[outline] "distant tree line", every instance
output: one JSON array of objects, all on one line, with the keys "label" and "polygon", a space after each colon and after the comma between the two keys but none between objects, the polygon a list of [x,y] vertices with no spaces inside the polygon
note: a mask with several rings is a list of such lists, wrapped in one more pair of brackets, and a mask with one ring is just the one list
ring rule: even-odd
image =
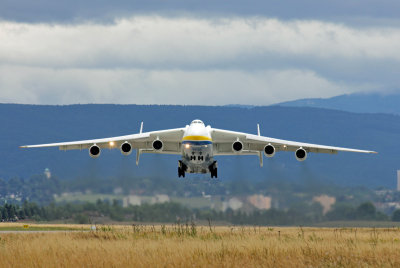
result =
[{"label": "distant tree line", "polygon": [[224,212],[206,209],[190,209],[177,203],[168,202],[159,204],[147,204],[140,206],[131,206],[123,208],[117,200],[109,202],[99,200],[95,203],[70,203],[58,205],[51,203],[50,205],[40,206],[35,203],[31,203],[26,201],[21,205],[15,204],[6,204],[0,207],[0,217],[2,221],[13,221],[24,220],[47,221],[60,220],[79,223],[95,223],[92,221],[98,217],[108,217],[115,221],[156,222],[161,222],[165,223],[170,222],[200,220],[206,220],[219,221],[238,225],[242,224],[251,225],[293,225],[310,224],[325,221],[368,220],[380,221],[391,220],[396,221],[400,221],[400,210],[396,210],[391,217],[377,211],[373,204],[368,202],[355,207],[338,205],[326,215],[322,215],[322,208],[316,204],[309,205],[305,204],[300,204],[287,210],[279,210],[275,209],[265,210],[258,210],[251,213],[246,213],[239,211],[228,210]]},{"label": "distant tree line", "polygon": [[388,220],[389,216],[381,212],[376,210],[375,206],[370,202],[365,202],[358,206],[359,207],[354,207],[348,204],[339,204],[335,205],[333,209],[326,214],[326,219],[331,221],[344,220]]}]

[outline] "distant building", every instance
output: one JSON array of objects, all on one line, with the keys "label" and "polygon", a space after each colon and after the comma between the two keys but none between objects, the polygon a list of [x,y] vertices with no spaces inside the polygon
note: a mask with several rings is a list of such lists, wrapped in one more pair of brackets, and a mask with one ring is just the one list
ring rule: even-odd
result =
[{"label": "distant building", "polygon": [[320,203],[323,208],[323,214],[326,214],[336,202],[336,199],[337,198],[326,195],[322,195],[318,196],[314,196],[312,201]]},{"label": "distant building", "polygon": [[44,171],[44,174],[47,179],[50,179],[51,177],[51,173],[49,169],[50,168],[46,168]]},{"label": "distant building", "polygon": [[202,193],[203,198],[207,199],[211,199],[211,195],[206,195],[204,191]]},{"label": "distant building", "polygon": [[379,203],[374,203],[374,204],[377,209],[382,211],[388,214],[392,214],[394,210],[400,209],[400,202],[377,202]]},{"label": "distant building", "polygon": [[237,198],[233,197],[234,198],[229,199],[229,201],[222,202],[222,211],[226,211],[229,208],[233,210],[237,210],[243,207],[243,202]]},{"label": "distant building", "polygon": [[122,187],[116,187],[117,188],[114,188],[113,192],[115,193],[113,194],[119,195],[123,193],[123,191]]},{"label": "distant building", "polygon": [[400,191],[400,170],[397,170],[397,191]]},{"label": "distant building", "polygon": [[158,194],[153,197],[152,196],[151,203],[153,204],[158,203],[162,203],[169,202],[170,200],[169,196],[164,194]]},{"label": "distant building", "polygon": [[128,207],[130,205],[136,206],[140,206],[141,204],[141,197],[139,196],[134,195],[130,195],[128,196],[123,198],[123,207]]},{"label": "distant building", "polygon": [[262,209],[267,210],[271,208],[271,197],[262,195],[252,195],[248,197],[247,198],[248,202],[252,205],[258,209]]}]

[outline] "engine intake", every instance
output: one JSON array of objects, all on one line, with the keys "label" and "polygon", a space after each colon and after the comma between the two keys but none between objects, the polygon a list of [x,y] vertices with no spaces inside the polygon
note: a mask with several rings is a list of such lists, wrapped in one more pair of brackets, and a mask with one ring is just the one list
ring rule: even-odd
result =
[{"label": "engine intake", "polygon": [[152,146],[154,150],[159,151],[163,149],[163,142],[160,140],[157,140],[153,141],[153,142]]},{"label": "engine intake", "polygon": [[128,142],[127,141],[123,143],[120,148],[122,154],[128,156],[126,155],[130,155],[132,152],[132,145]]},{"label": "engine intake", "polygon": [[299,161],[303,161],[306,160],[307,156],[307,151],[301,147],[295,151],[295,155],[297,160]]},{"label": "engine intake", "polygon": [[264,149],[264,153],[266,157],[273,157],[275,155],[276,151],[274,146],[270,144],[269,144],[265,146]]},{"label": "engine intake", "polygon": [[235,152],[241,152],[243,149],[243,143],[239,141],[235,141],[232,145],[232,150]]},{"label": "engine intake", "polygon": [[93,145],[89,148],[89,155],[93,158],[98,158],[100,156],[101,152],[101,151],[100,147],[95,144]]}]

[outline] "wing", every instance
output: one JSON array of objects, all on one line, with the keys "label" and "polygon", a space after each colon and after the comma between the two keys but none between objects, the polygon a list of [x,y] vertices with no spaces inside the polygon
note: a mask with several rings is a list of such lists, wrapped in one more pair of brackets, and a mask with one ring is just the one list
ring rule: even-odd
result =
[{"label": "wing", "polygon": [[232,143],[238,140],[243,143],[243,151],[239,154],[259,155],[263,151],[265,146],[269,144],[273,145],[276,151],[295,151],[301,147],[308,152],[319,153],[326,153],[335,154],[340,151],[364,153],[377,153],[372,151],[338,147],[306,143],[284,140],[261,136],[239,132],[230,131],[219,129],[215,129],[213,128],[211,133],[214,146],[214,155],[233,155],[238,154],[232,151]]},{"label": "wing", "polygon": [[[33,145],[29,145],[21,146],[21,148],[57,147],[61,150],[77,150],[87,149],[95,144],[103,149],[106,148],[110,149],[119,148],[123,143],[128,142],[132,145],[132,148],[137,149],[144,153],[153,153],[176,154],[181,154],[181,142],[185,128],[178,128],[176,129],[172,129],[148,132],[141,133],[122,136],[98,139],[56,143]],[[157,139],[161,140],[163,143],[163,149],[158,151],[154,150],[152,146],[153,141]]]}]

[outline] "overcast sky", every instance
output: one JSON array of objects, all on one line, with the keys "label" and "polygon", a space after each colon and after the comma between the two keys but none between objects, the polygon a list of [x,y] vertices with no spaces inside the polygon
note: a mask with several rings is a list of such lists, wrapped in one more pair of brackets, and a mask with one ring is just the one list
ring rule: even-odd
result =
[{"label": "overcast sky", "polygon": [[101,103],[146,104],[187,104],[206,105],[242,104],[263,105],[302,98],[326,97],[355,92],[400,92],[400,1],[360,1],[324,1],[318,0],[266,1],[262,0],[242,1],[194,0],[180,1],[152,0],[144,1],[52,1],[48,0],[32,1],[23,1],[0,0],[0,102],[43,104]]}]

